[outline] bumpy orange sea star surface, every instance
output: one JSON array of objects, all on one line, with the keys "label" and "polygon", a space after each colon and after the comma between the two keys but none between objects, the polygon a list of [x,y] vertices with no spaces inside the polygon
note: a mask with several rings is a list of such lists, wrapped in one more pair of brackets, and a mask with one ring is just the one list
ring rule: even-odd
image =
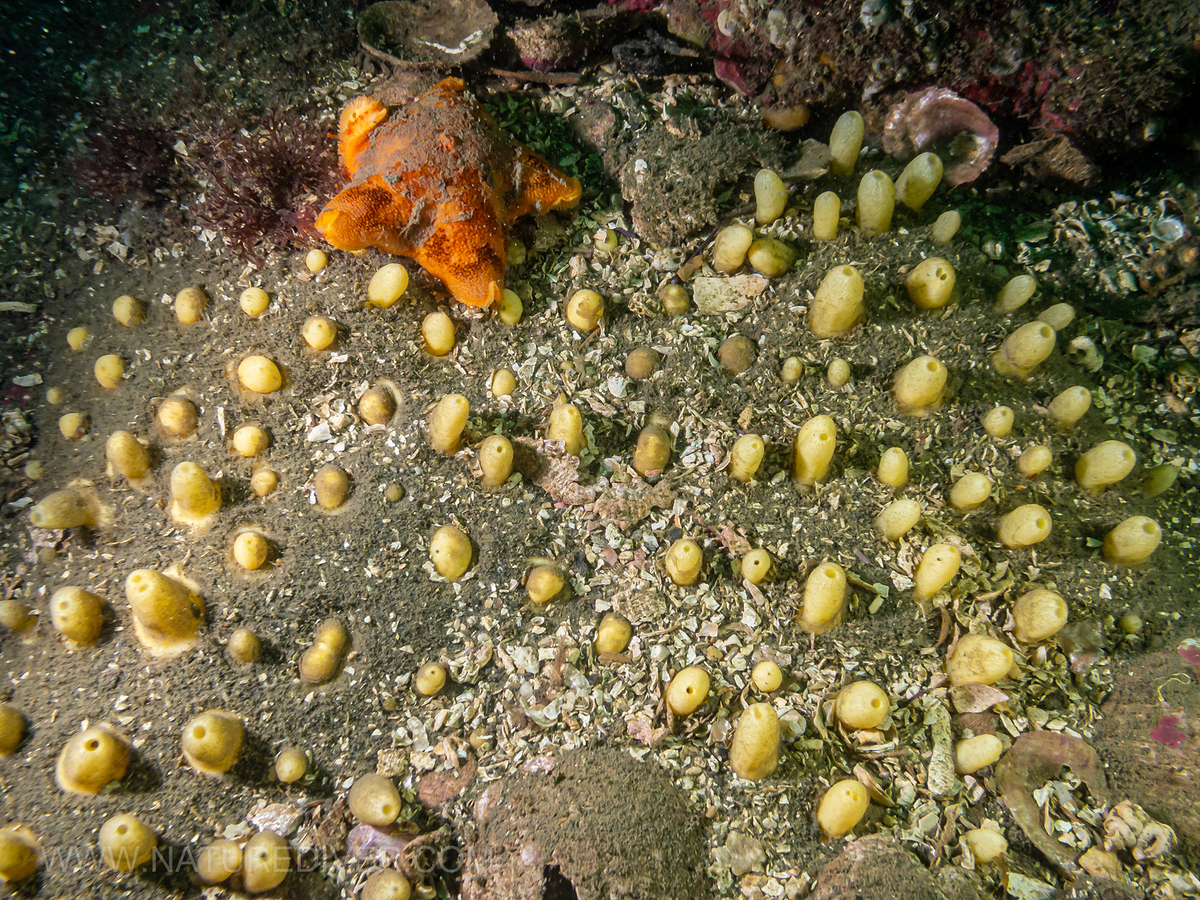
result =
[{"label": "bumpy orange sea star surface", "polygon": [[582,195],[579,181],[560,172],[502,130],[458,78],[447,78],[403,107],[391,110],[372,97],[357,97],[344,108],[339,121],[339,152],[350,183],[328,203],[315,225],[333,246],[347,251],[375,247],[386,252],[411,257],[443,282],[457,300],[476,307],[494,305],[503,289],[510,224],[520,215],[573,206]]}]

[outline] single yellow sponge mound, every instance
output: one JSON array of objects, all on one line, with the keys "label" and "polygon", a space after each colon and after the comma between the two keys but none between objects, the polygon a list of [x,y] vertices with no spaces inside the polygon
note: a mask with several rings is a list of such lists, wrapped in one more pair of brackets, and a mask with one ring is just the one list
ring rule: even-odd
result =
[{"label": "single yellow sponge mound", "polygon": [[187,586],[154,570],[137,569],[127,577],[125,588],[133,619],[134,631],[143,647],[151,656],[163,659],[174,658],[192,649],[199,640],[199,627],[203,619],[204,604],[200,596]]},{"label": "single yellow sponge mound", "polygon": [[220,775],[232,768],[240,755],[244,740],[244,727],[242,719],[235,714],[224,710],[206,710],[190,720],[183,730],[181,738],[181,749],[186,760],[193,769],[205,774]]},{"label": "single yellow sponge mound", "polygon": [[106,723],[100,723],[75,734],[62,748],[56,761],[55,780],[61,790],[81,794],[96,794],[108,784],[121,779],[125,774],[130,753],[129,743],[114,728]]}]

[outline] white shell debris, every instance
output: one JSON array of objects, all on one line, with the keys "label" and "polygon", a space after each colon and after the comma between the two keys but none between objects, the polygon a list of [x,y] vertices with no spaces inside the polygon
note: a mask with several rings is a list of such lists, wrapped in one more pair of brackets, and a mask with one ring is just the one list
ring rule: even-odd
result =
[{"label": "white shell debris", "polygon": [[722,314],[743,309],[766,290],[768,283],[766,278],[756,275],[739,275],[730,277],[699,276],[692,280],[693,300],[699,313],[709,315]]}]

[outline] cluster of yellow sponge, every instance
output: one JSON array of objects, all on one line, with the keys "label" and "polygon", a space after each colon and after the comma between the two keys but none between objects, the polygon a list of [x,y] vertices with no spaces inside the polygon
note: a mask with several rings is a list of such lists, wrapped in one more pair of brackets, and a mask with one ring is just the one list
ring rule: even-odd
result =
[{"label": "cluster of yellow sponge", "polygon": [[[922,611],[951,604],[975,553],[969,542],[939,525],[914,538],[932,500],[951,521],[987,517],[997,553],[1054,552],[1054,505],[1037,488],[1092,407],[1092,392],[1073,384],[1045,402],[1053,434],[1025,447],[1011,446],[1017,415],[998,404],[978,421],[963,414],[955,424],[1014,458],[1012,472],[960,471],[939,493],[928,480],[929,463],[895,445],[882,447],[875,475],[888,499],[870,514],[884,543],[912,550],[911,596]],[[105,458],[112,481],[145,494],[165,486],[160,504],[171,526],[196,536],[225,523],[227,561],[250,584],[268,577],[284,551],[270,531],[253,522],[231,525],[229,510],[243,495],[235,476],[184,458],[167,471],[163,458],[212,439],[234,472],[253,472],[249,489],[260,499],[277,489],[281,474],[264,463],[274,446],[271,430],[257,414],[218,434],[208,400],[184,387],[154,403],[152,419],[141,433],[121,428],[105,436]],[[870,325],[885,292],[903,316],[947,317],[977,289],[953,265],[954,247],[947,247],[886,272],[846,260],[826,269],[801,313],[807,333],[827,346],[847,347]],[[775,475],[818,497],[870,443],[807,399],[775,448],[765,425],[748,428],[726,447],[730,490],[750,492]],[[1013,592],[1003,631],[980,621],[949,645],[943,662],[948,685],[995,683],[1020,671],[1025,647],[1052,640],[1067,623],[1071,605],[1058,586],[1030,580]],[[796,573],[759,546],[734,565],[752,596],[786,595],[797,627],[815,642],[852,616],[856,578],[845,548],[811,559]],[[129,625],[147,656],[164,661],[186,654],[204,639],[207,600],[179,568],[135,568],[125,579],[126,605],[114,613]],[[501,434],[462,392],[438,396],[423,419],[428,448],[438,455],[467,457],[483,488],[500,493],[521,479],[522,440]],[[747,267],[767,279],[782,279],[795,265],[798,249],[771,228],[788,214],[789,189],[777,173],[764,168],[754,179],[755,218],[720,230],[708,258],[714,272],[732,276]],[[765,658],[756,665],[748,687],[761,695],[738,712],[729,745],[729,767],[744,780],[766,779],[783,764],[784,730],[770,696],[786,681],[778,665]],[[922,153],[894,180],[880,169],[868,172],[850,189],[859,238],[878,238],[892,232],[900,204],[918,214],[940,185],[943,163],[934,153]],[[877,376],[889,392],[888,412],[916,424],[935,422],[973,372],[953,369],[915,340],[911,352]],[[235,884],[253,892],[275,888],[288,872],[287,842],[266,831],[242,841],[216,840],[203,850],[197,869],[204,884]],[[132,747],[126,735],[103,722],[82,730],[61,748],[54,780],[63,791],[93,795],[125,777]],[[993,342],[980,373],[1026,383],[1052,364],[1074,310],[1060,303]],[[201,709],[186,724],[178,749],[191,770],[216,778],[236,769],[246,743],[246,723],[236,710]],[[543,409],[540,452],[587,461],[595,443],[591,407],[567,390]],[[101,640],[110,611],[101,593],[66,585],[49,596],[52,626],[75,653]],[[349,669],[356,643],[342,618],[326,618],[294,664],[305,691],[328,685]],[[649,484],[670,475],[678,426],[668,417],[650,410],[627,434],[628,477]],[[244,407],[261,413],[288,391],[298,374],[267,354],[239,352],[224,372]],[[1077,498],[1084,502],[1121,486],[1138,465],[1134,448],[1115,438],[1095,444],[1073,461]],[[831,695],[832,715],[844,735],[886,730],[893,709],[886,690],[858,679]],[[430,535],[427,563],[450,592],[474,577],[479,558],[467,528],[445,523]],[[49,493],[28,514],[32,526],[51,529],[104,527],[106,512],[84,485]],[[681,721],[729,700],[704,665],[680,667],[662,690],[663,713]],[[662,545],[666,590],[688,594],[717,571],[699,529]],[[1101,554],[1110,565],[1137,566],[1151,558],[1163,535],[1153,518],[1133,516],[1106,524]],[[159,838],[134,815],[110,818],[99,835],[104,861],[126,872],[147,861]],[[840,838],[856,828],[872,802],[868,785],[852,778],[834,783],[820,800],[815,820],[827,835]],[[370,774],[356,780],[347,797],[351,815],[366,826],[390,828],[402,810],[401,795],[391,778]],[[353,411],[367,430],[385,430],[403,421],[411,391],[384,380],[358,387]],[[531,558],[518,586],[537,613],[574,595],[568,566],[553,559]],[[331,517],[355,507],[362,490],[341,463],[318,467],[309,486],[314,511]],[[612,320],[611,303],[595,289],[581,288],[563,297],[562,315],[583,347]],[[462,356],[467,333],[440,309],[420,322],[420,346],[433,358]],[[852,177],[863,140],[863,119],[851,113],[839,121],[829,142],[834,176]],[[309,316],[298,332],[308,358],[328,359],[348,337],[348,329],[330,316]],[[629,620],[610,612],[599,624],[592,650],[601,664],[622,661],[635,633]],[[733,380],[754,369],[764,344],[745,334],[722,342],[715,361]],[[967,737],[954,748],[957,772],[971,775],[996,761],[1004,743],[991,735]],[[1040,287],[1032,274],[1019,274],[987,300],[996,318],[1018,316]],[[811,237],[833,243],[845,229],[840,196],[827,190],[813,202]],[[407,291],[408,272],[396,263],[379,270],[367,289],[367,303],[387,310]],[[91,367],[101,390],[119,393],[138,373],[135,359],[103,352]],[[213,310],[205,291],[189,286],[175,296],[172,308],[178,327],[198,329]],[[412,687],[425,699],[455,688],[446,664],[429,661],[414,673]],[[284,785],[306,778],[310,763],[305,752],[288,745],[274,758],[274,772]],[[228,654],[240,666],[260,660],[264,644],[251,628],[239,628],[228,637]],[[24,835],[0,831],[0,846],[18,877],[28,877],[31,845]],[[18,749],[27,736],[20,711],[0,705],[0,754]],[[871,368],[847,351],[829,362],[827,384],[836,390]],[[237,302],[246,317],[269,320],[279,304],[262,288],[248,288]],[[489,394],[505,410],[520,385],[512,370],[500,368],[489,376]],[[63,439],[86,442],[93,423],[87,411],[71,410],[57,421]],[[112,306],[121,327],[138,328],[148,305],[125,295]],[[963,220],[951,211],[928,227],[934,244],[950,245]],[[625,364],[630,379],[654,378],[658,352],[649,350]],[[673,282],[658,295],[668,314],[688,309],[688,290]],[[524,312],[520,295],[506,290],[496,316],[513,325]],[[79,353],[99,342],[82,326],[67,335],[70,348]],[[604,228],[594,240],[597,254],[615,253],[620,239]],[[805,366],[793,356],[780,381],[794,385]],[[1154,471],[1145,492],[1167,488],[1174,473]],[[321,272],[328,259],[309,254],[309,271]]]}]

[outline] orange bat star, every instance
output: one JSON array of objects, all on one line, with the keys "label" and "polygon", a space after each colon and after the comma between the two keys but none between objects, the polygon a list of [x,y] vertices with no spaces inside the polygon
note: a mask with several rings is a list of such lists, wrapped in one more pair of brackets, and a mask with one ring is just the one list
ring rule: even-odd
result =
[{"label": "orange bat star", "polygon": [[376,99],[364,96],[349,101],[339,120],[339,154],[350,183],[328,203],[314,224],[333,246],[348,251],[371,247],[412,258],[443,282],[457,300],[473,306],[494,306],[503,291],[509,228],[518,216],[576,205],[581,195],[581,182],[560,172],[502,130],[458,78],[446,78],[410,103],[391,111]]}]

